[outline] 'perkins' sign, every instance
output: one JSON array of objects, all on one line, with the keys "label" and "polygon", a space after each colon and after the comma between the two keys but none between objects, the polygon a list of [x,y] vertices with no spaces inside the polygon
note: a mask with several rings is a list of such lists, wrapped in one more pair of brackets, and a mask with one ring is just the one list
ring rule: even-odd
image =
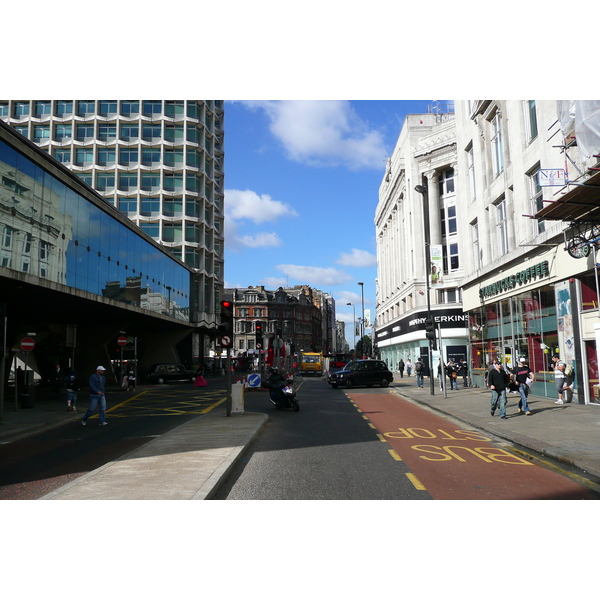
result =
[{"label": "'perkins' sign", "polygon": [[513,289],[518,285],[520,286],[530,282],[532,279],[549,275],[549,262],[547,260],[517,272],[513,275],[508,276],[490,285],[480,288],[479,295],[481,299],[489,297]]}]

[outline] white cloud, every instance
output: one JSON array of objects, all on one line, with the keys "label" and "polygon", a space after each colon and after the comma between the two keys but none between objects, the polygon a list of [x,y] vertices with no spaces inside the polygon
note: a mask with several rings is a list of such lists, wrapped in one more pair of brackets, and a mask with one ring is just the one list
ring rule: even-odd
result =
[{"label": "white cloud", "polygon": [[249,248],[261,248],[278,247],[283,245],[283,242],[279,236],[275,233],[263,233],[265,232],[254,235],[247,235],[237,238],[237,242],[242,246]]},{"label": "white cloud", "polygon": [[314,267],[286,264],[288,265],[277,265],[275,268],[283,272],[288,276],[300,282],[316,286],[329,286],[342,284],[352,280],[352,277],[346,273],[333,268]]},{"label": "white cloud", "polygon": [[267,289],[274,290],[278,289],[280,287],[288,287],[288,281],[284,278],[269,277],[265,277],[261,280],[261,284],[265,286]]},{"label": "white cloud", "polygon": [[279,218],[286,217],[297,217],[298,213],[288,205],[273,199],[268,195],[264,194],[259,196],[257,193],[251,190],[238,190],[230,189],[225,191],[225,214],[229,219],[238,220],[250,220],[257,224],[265,222],[276,222]]},{"label": "white cloud", "polygon": [[376,265],[377,259],[375,255],[363,250],[353,248],[351,254],[345,253],[344,252],[340,253],[340,258],[335,262],[344,266],[361,267],[371,267]]},{"label": "white cloud", "polygon": [[283,145],[290,159],[299,162],[317,166],[334,166],[343,165],[352,170],[367,169],[383,169],[383,162],[387,153],[382,133],[376,130],[369,129],[367,124],[361,120],[352,108],[349,101],[250,101],[244,103],[249,107],[264,110],[270,120],[270,131]]}]

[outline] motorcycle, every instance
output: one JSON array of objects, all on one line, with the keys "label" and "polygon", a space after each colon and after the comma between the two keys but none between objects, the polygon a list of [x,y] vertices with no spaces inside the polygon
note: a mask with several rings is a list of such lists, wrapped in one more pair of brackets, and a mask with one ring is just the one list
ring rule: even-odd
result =
[{"label": "motorcycle", "polygon": [[297,413],[300,409],[299,404],[294,390],[292,386],[292,380],[288,379],[277,384],[269,384],[268,381],[266,386],[269,391],[269,397],[271,402],[278,408],[282,409],[287,408],[291,408]]}]

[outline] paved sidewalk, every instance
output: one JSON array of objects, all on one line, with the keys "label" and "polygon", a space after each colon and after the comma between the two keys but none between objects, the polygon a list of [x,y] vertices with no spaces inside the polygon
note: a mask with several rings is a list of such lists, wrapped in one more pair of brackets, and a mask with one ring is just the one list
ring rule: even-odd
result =
[{"label": "paved sidewalk", "polygon": [[238,414],[228,417],[224,414],[208,414],[192,420],[174,429],[113,462],[107,464],[44,496],[39,500],[206,500],[212,497],[246,447],[260,430],[269,417],[263,413],[251,413]]},{"label": "paved sidewalk", "polygon": [[425,377],[425,388],[417,388],[415,378],[406,377],[402,379],[395,377],[394,392],[423,404],[463,422],[509,441],[518,446],[578,468],[594,478],[600,479],[600,405],[583,405],[571,403],[560,405],[555,404],[555,399],[530,395],[528,399],[532,415],[517,414],[517,406],[520,398],[518,394],[507,393],[507,420],[500,419],[498,410],[493,418],[490,413],[490,391],[485,388],[462,388],[447,391],[447,399],[439,388],[439,380],[435,380],[435,395],[431,397],[429,379]]},{"label": "paved sidewalk", "polygon": [[[245,449],[259,432],[268,419],[267,414],[247,412],[226,417],[224,404],[209,413],[199,416],[111,462],[40,498],[62,500],[141,500],[210,499],[228,474]],[[70,422],[77,426],[87,405],[87,398],[76,413],[66,411],[66,400],[50,398],[47,393],[41,393],[31,408],[16,408],[13,400],[4,403],[3,421],[0,425],[0,444],[7,444],[27,436]],[[126,393],[115,389],[110,392],[113,399]]]}]

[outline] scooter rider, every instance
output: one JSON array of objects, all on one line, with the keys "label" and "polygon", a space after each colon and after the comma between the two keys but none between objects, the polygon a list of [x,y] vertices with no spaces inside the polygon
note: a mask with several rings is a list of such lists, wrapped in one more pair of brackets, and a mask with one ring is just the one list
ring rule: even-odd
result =
[{"label": "scooter rider", "polygon": [[279,371],[277,367],[270,367],[269,369],[270,375],[263,386],[268,388],[274,400],[278,406],[283,406],[285,403],[285,397],[282,391],[282,387],[288,381]]}]

